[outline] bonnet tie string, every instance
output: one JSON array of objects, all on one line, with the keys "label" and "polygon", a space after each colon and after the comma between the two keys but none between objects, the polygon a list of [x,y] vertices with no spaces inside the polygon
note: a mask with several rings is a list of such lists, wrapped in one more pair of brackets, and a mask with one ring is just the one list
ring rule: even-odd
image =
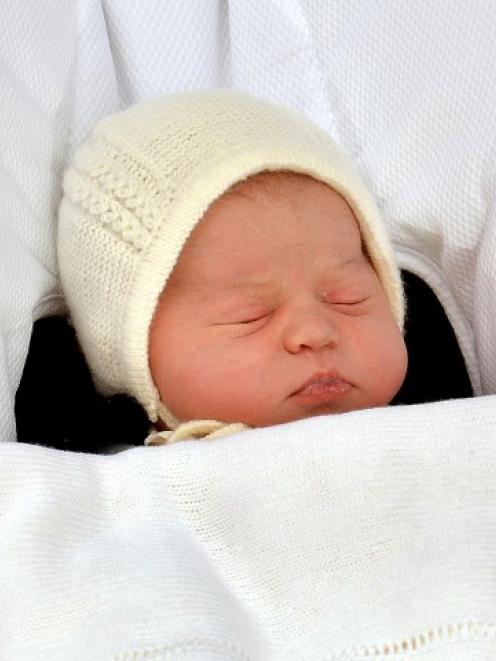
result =
[{"label": "bonnet tie string", "polygon": [[227,423],[215,420],[194,420],[182,423],[175,429],[171,431],[154,431],[149,434],[143,443],[148,446],[167,445],[183,440],[192,439],[206,439],[211,440],[232,434],[251,428],[243,423]]}]

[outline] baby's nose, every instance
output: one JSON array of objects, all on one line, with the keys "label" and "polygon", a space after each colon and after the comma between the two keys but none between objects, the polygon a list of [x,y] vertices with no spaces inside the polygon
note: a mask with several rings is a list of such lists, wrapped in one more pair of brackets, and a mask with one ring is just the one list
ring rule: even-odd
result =
[{"label": "baby's nose", "polygon": [[290,353],[297,353],[304,349],[319,350],[327,346],[331,347],[337,345],[339,333],[336,325],[324,311],[313,307],[310,309],[299,309],[294,312],[285,334],[285,348]]}]

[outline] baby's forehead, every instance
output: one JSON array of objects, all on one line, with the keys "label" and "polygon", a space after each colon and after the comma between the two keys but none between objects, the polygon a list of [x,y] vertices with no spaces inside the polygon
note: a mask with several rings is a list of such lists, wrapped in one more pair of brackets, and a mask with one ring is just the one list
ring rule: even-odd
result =
[{"label": "baby's forehead", "polygon": [[[355,216],[346,199],[330,185],[307,174],[294,171],[284,170],[269,171],[265,170],[236,182],[212,202],[204,213],[192,234],[198,233],[197,227],[204,227],[207,223],[211,225],[210,219],[227,213],[234,218],[242,207],[250,210],[247,214],[250,223],[256,223],[259,216],[257,212],[262,206],[275,214],[277,208],[285,204],[290,206],[291,212],[281,216],[281,222],[285,225],[293,215],[292,210],[298,208],[301,216],[305,218],[310,217],[310,207],[319,208],[320,212],[315,219],[319,222],[331,222],[338,223],[344,220],[343,227],[347,229],[351,227],[360,233],[360,228]],[[236,230],[236,226],[229,223],[227,230]],[[315,205],[315,200],[320,200],[320,207]]]},{"label": "baby's forehead", "polygon": [[[308,242],[320,237],[324,242],[331,225],[335,233],[333,238],[339,238],[336,247],[339,251],[340,237],[345,237],[356,245],[357,241],[362,251],[368,254],[359,224],[353,211],[344,197],[330,185],[307,174],[288,170],[276,170],[259,172],[235,183],[211,204],[194,230],[193,235],[207,232],[212,235],[216,233],[216,241],[222,242],[223,232],[227,232],[231,235],[242,235],[246,230],[244,223],[248,222],[251,228],[258,230],[265,228],[269,233],[278,232],[289,233],[289,225],[299,217],[305,226],[305,232],[300,240]],[[212,227],[212,218],[218,225],[218,233]],[[237,221],[239,217],[243,217],[243,223]],[[266,213],[260,213],[262,206]]]},{"label": "baby's forehead", "polygon": [[[264,172],[237,183],[209,208],[188,239],[171,276],[173,281],[186,279],[198,282],[208,274],[218,274],[219,278],[231,278],[233,274],[271,267],[288,267],[287,263],[298,259],[303,255],[319,264],[337,265],[342,262],[352,262],[364,257],[363,243],[358,224],[346,202],[330,187],[306,175],[292,172]],[[322,191],[333,194],[330,202],[325,196],[322,204]]]}]

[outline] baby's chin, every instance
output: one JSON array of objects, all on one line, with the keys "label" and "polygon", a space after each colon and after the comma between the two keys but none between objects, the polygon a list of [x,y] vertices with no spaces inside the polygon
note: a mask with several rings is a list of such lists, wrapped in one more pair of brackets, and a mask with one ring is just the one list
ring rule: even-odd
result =
[{"label": "baby's chin", "polygon": [[333,416],[360,410],[383,407],[388,405],[393,398],[374,399],[370,398],[350,397],[347,401],[320,403],[311,406],[301,407],[282,408],[271,413],[267,411],[257,416],[246,416],[245,424],[254,427],[266,427],[293,422],[314,417],[329,416]]},{"label": "baby's chin", "polygon": [[[296,410],[293,408],[270,412],[266,411],[257,415],[251,414],[245,415],[242,421],[249,426],[255,428],[261,428],[284,424],[319,416],[332,415],[336,415],[355,410],[360,407],[353,406],[338,408],[334,405],[326,404],[320,404],[313,407]],[[234,422],[234,420],[229,420],[228,422]]]},{"label": "baby's chin", "polygon": [[[175,414],[182,423],[192,420],[216,420],[226,423],[242,423],[253,428],[261,428],[284,424],[314,417],[341,414],[364,409],[385,406],[390,402],[393,397],[386,397],[383,392],[382,397],[377,393],[376,399],[358,387],[352,386],[350,390],[340,394],[319,392],[301,398],[290,396],[280,403],[273,406],[234,407],[229,409],[224,405],[217,408],[207,408],[185,411],[180,415]],[[160,430],[167,427],[157,425]]]}]

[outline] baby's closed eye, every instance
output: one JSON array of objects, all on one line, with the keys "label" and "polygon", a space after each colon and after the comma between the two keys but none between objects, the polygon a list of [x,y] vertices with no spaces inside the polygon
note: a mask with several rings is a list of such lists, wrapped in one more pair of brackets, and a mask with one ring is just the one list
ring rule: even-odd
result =
[{"label": "baby's closed eye", "polygon": [[348,297],[341,299],[332,300],[330,301],[325,301],[334,305],[349,306],[354,306],[359,305],[366,302],[370,299],[370,296],[356,296],[354,297]]},{"label": "baby's closed eye", "polygon": [[373,298],[373,292],[359,292],[324,292],[322,295],[322,299],[325,303],[330,305],[332,308],[347,314],[362,314],[368,309],[369,305]]},{"label": "baby's closed eye", "polygon": [[248,325],[267,320],[274,310],[266,308],[263,309],[240,311],[234,311],[221,320],[214,324],[215,325],[235,326],[236,325]]},{"label": "baby's closed eye", "polygon": [[245,325],[253,323],[264,320],[266,318],[271,314],[269,313],[265,313],[267,314],[263,314],[255,316],[250,316],[247,318],[240,319],[240,320],[235,322],[233,323]]}]

